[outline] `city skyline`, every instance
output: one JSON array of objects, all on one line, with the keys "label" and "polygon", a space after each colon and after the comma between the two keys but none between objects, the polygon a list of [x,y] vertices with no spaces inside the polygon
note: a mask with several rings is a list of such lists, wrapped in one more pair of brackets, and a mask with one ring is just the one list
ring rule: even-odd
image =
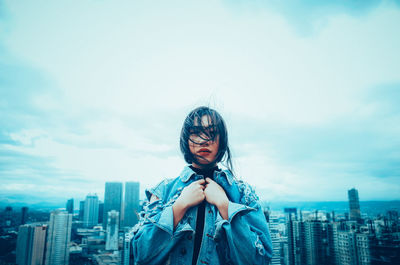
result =
[{"label": "city skyline", "polygon": [[295,1],[290,4],[272,0],[263,2],[214,1],[199,4],[180,1],[159,4],[97,1],[37,4],[26,1],[4,1],[0,6],[0,176],[0,202],[4,204],[17,202],[24,197],[46,201],[75,199],[75,210],[89,192],[104,198],[104,182],[140,182],[140,198],[143,199],[144,189],[157,185],[162,179],[177,177],[185,164],[179,149],[179,135],[184,118],[191,109],[200,105],[209,105],[219,110],[227,122],[236,175],[254,186],[262,201],[347,201],[347,191],[355,186],[360,193],[359,200],[400,200],[399,136],[400,102],[400,36],[397,32],[400,25],[400,6],[397,1],[369,1],[345,2]]},{"label": "city skyline", "polygon": [[[273,250],[273,255],[270,264],[300,265],[306,264],[352,265],[397,264],[400,258],[399,220],[399,210],[378,207],[380,213],[359,215],[358,190],[354,188],[348,191],[348,202],[349,208],[344,213],[320,211],[316,208],[312,211],[304,211],[295,207],[285,208],[280,211],[274,211],[264,208],[263,213],[269,226]],[[40,264],[78,264],[95,259],[104,260],[105,264],[129,264],[132,258],[130,254],[131,242],[135,230],[131,227],[126,227],[122,229],[118,226],[119,212],[114,210],[108,212],[107,228],[103,229],[97,222],[87,227],[78,213],[71,214],[63,210],[41,211],[38,216],[32,211],[29,224],[24,224],[23,211],[20,217],[10,208],[0,219],[0,225],[4,249],[16,249],[15,253],[3,254],[0,259],[8,264],[14,264],[13,259],[19,264],[29,264],[33,262]],[[66,205],[71,205],[69,198]],[[9,241],[4,244],[4,239]],[[133,190],[136,190],[131,182]]]}]

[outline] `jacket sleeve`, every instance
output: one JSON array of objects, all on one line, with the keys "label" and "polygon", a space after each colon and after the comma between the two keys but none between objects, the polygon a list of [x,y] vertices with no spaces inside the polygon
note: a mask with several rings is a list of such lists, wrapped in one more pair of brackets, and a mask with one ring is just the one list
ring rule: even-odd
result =
[{"label": "jacket sleeve", "polygon": [[217,243],[217,250],[221,260],[228,264],[268,264],[272,256],[272,244],[266,220],[262,208],[259,203],[258,198],[249,186],[245,184],[241,201],[238,203],[230,202],[228,208],[228,220],[225,220],[218,214],[216,221],[216,229],[214,238]]},{"label": "jacket sleeve", "polygon": [[[147,192],[147,200],[145,203],[144,210],[141,214],[139,222],[133,229],[134,236],[132,242],[133,253],[135,264],[164,264],[173,247],[177,244],[184,234],[185,231],[194,231],[189,224],[179,223],[174,232],[173,221],[173,214],[172,205],[179,195],[177,194],[167,202],[164,202],[162,198],[162,192],[158,189]],[[150,198],[153,192],[160,199],[149,204]]]}]

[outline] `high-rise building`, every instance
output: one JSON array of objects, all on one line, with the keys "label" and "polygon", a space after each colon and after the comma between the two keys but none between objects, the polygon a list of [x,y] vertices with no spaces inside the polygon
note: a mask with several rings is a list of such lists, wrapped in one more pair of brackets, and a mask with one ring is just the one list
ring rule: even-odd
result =
[{"label": "high-rise building", "polygon": [[74,202],[73,198],[72,198],[68,200],[66,204],[66,211],[71,214],[75,213],[74,212]]},{"label": "high-rise building", "polygon": [[28,209],[30,208],[26,207],[22,207],[21,210],[21,225],[26,224],[28,217]]},{"label": "high-rise building", "polygon": [[21,225],[19,228],[17,241],[16,254],[16,263],[19,265],[42,265],[44,260],[44,255],[46,239],[47,225],[37,224],[28,224],[26,225]]},{"label": "high-rise building", "polygon": [[[103,216],[103,228],[106,229],[108,214],[109,211],[114,210],[119,212],[121,217],[122,197],[122,193],[123,191],[121,182],[106,182],[105,185],[104,203]],[[119,219],[118,221],[118,226],[119,224]]]},{"label": "high-rise building", "polygon": [[357,263],[355,235],[355,233],[351,231],[339,231],[338,234],[338,250],[339,264],[342,265],[356,265]]},{"label": "high-rise building", "polygon": [[313,221],[308,221],[304,222],[305,228],[305,245],[306,261],[304,264],[310,265],[327,264],[327,236],[326,231],[325,224],[320,221],[316,220],[311,220]]},{"label": "high-rise building", "polygon": [[79,220],[82,221],[83,221],[84,217],[84,211],[85,205],[85,201],[80,201],[79,208]]},{"label": "high-rise building", "polygon": [[359,200],[358,193],[357,189],[353,188],[353,189],[348,190],[348,194],[350,213],[350,220],[359,222],[361,221],[361,217]]},{"label": "high-rise building", "polygon": [[7,206],[5,209],[4,214],[5,226],[8,227],[6,226],[11,226],[12,224],[12,220],[13,210],[11,206]]},{"label": "high-rise building", "polygon": [[327,242],[327,265],[332,265],[339,264],[338,249],[338,237],[339,223],[333,222],[331,222],[326,224]]},{"label": "high-rise building", "polygon": [[305,222],[302,221],[302,218],[300,218],[300,221],[293,221],[292,226],[293,224],[293,231],[294,241],[293,245],[294,249],[294,264],[299,265],[307,264],[306,263],[307,254],[306,243],[306,229]]},{"label": "high-rise building", "polygon": [[133,263],[132,246],[133,233],[133,229],[130,229],[125,232],[124,237],[123,246],[121,256],[121,261],[122,265],[129,265]]},{"label": "high-rise building", "polygon": [[45,265],[68,265],[69,261],[69,251],[71,234],[72,220],[72,215],[64,211],[56,210],[51,213],[50,218],[48,230],[46,249],[46,254]]},{"label": "high-rise building", "polygon": [[118,224],[119,216],[119,212],[115,211],[116,210],[112,210],[108,212],[107,228],[106,233],[106,245],[105,249],[108,250],[118,250],[118,236],[119,228]]},{"label": "high-rise building", "polygon": [[284,211],[286,219],[286,227],[287,227],[285,236],[287,237],[287,265],[296,265],[295,258],[296,252],[297,254],[296,247],[296,236],[295,221],[297,221],[297,208],[284,208]]},{"label": "high-rise building", "polygon": [[289,255],[288,238],[285,236],[282,237],[283,248],[281,249],[283,249],[283,253],[284,259],[283,257],[283,262],[284,263],[281,263],[286,265],[291,264],[289,260]]},{"label": "high-rise building", "polygon": [[273,265],[280,265],[281,263],[281,255],[280,251],[281,247],[281,238],[279,228],[279,220],[277,216],[273,215],[269,215],[269,229],[272,243],[273,253],[272,260],[271,258],[270,264]]},{"label": "high-rise building", "polygon": [[366,233],[357,233],[355,237],[356,241],[357,257],[358,261],[357,265],[370,265],[371,263],[371,257],[370,240],[372,236],[370,234]]},{"label": "high-rise building", "polygon": [[371,264],[400,264],[400,246],[398,237],[394,236],[396,233],[390,234],[382,235],[377,238],[369,240],[370,245],[370,249],[371,257],[370,255]]},{"label": "high-rise building", "polygon": [[125,227],[132,227],[138,222],[139,202],[139,192],[140,186],[139,182],[126,182],[125,185],[125,190],[124,211],[124,222],[123,222]]},{"label": "high-rise building", "polygon": [[104,208],[104,203],[100,201],[99,202],[99,207],[98,222],[100,224],[102,224],[103,220]]},{"label": "high-rise building", "polygon": [[90,194],[86,196],[85,204],[84,213],[83,225],[86,227],[92,227],[98,224],[98,207],[99,203],[98,200],[98,196],[94,194],[95,195]]}]

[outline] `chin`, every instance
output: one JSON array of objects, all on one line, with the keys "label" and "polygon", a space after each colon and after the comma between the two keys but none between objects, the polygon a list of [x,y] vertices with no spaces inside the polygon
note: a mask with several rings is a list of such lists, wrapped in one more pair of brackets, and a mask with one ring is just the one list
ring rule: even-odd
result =
[{"label": "chin", "polygon": [[199,166],[205,168],[213,167],[218,163],[214,162],[210,162],[212,163],[206,162],[202,163],[199,163]]}]

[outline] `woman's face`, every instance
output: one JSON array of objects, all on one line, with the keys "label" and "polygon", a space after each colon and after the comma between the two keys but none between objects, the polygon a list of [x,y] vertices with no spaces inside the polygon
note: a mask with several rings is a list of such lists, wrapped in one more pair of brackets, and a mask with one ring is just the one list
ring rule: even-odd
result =
[{"label": "woman's face", "polygon": [[191,131],[189,142],[189,147],[190,151],[196,159],[192,164],[195,168],[201,168],[205,166],[215,165],[215,160],[218,153],[219,143],[219,134],[215,135],[217,132],[215,127],[211,120],[208,116],[204,115],[201,119],[201,122],[197,120],[194,121],[194,127]]}]

